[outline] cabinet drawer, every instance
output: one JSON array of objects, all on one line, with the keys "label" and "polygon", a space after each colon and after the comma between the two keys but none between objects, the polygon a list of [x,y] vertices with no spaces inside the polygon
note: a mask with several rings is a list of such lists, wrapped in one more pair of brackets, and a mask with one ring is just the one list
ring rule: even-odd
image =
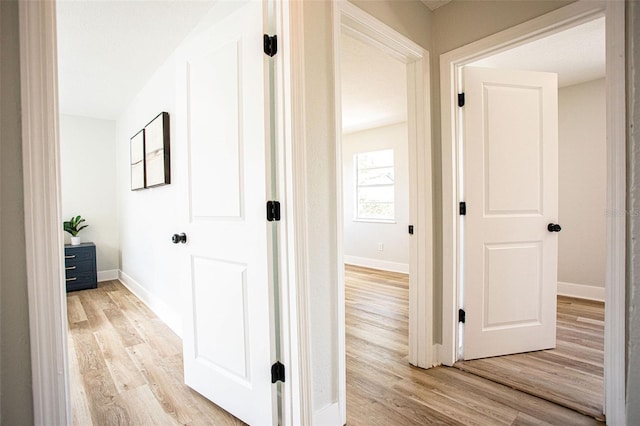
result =
[{"label": "cabinet drawer", "polygon": [[79,261],[93,259],[95,255],[94,254],[94,250],[92,250],[92,247],[88,247],[84,248],[75,249],[69,248],[65,248],[65,262],[66,264],[78,262]]},{"label": "cabinet drawer", "polygon": [[75,261],[75,258],[74,261],[69,261],[65,263],[65,274],[67,278],[79,275],[79,274],[92,272],[94,269],[94,264],[93,259],[89,259],[80,261]]},{"label": "cabinet drawer", "polygon": [[97,283],[95,274],[91,273],[86,273],[73,277],[68,277],[66,280],[66,288],[67,292],[71,291],[88,289],[97,288]]}]

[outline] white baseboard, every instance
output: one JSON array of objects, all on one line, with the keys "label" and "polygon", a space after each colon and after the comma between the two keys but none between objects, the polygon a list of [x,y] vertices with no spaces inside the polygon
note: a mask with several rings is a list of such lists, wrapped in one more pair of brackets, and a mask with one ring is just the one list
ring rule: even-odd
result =
[{"label": "white baseboard", "polygon": [[115,269],[116,270],[110,270],[98,271],[97,274],[97,281],[100,282],[112,280],[118,280],[119,278],[119,270]]},{"label": "white baseboard", "polygon": [[558,290],[557,288],[558,295],[604,302],[605,300],[605,288],[573,283],[558,282]]},{"label": "white baseboard", "polygon": [[143,287],[132,278],[122,271],[119,271],[119,280],[150,309],[175,333],[180,337],[182,336],[182,322],[181,315],[168,305]]},{"label": "white baseboard", "polygon": [[343,260],[345,264],[359,266],[388,271],[409,274],[409,264],[400,263],[368,258],[360,257],[356,256],[344,255]]},{"label": "white baseboard", "polygon": [[335,403],[327,406],[319,410],[313,414],[313,424],[319,426],[342,426],[339,404]]}]

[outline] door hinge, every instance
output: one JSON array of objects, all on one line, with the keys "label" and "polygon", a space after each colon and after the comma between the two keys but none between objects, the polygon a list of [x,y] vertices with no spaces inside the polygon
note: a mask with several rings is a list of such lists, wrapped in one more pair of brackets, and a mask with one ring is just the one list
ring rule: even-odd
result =
[{"label": "door hinge", "polygon": [[277,53],[277,35],[270,36],[266,34],[265,33],[263,37],[264,53],[269,56],[272,57]]},{"label": "door hinge", "polygon": [[458,314],[458,319],[460,323],[465,323],[466,318],[466,314],[464,310],[463,309],[459,309]]},{"label": "door hinge", "polygon": [[458,105],[459,107],[463,107],[465,104],[465,93],[459,93],[458,96]]},{"label": "door hinge", "polygon": [[413,225],[409,225],[408,228],[408,233],[412,235],[414,234],[414,227]]},{"label": "door hinge", "polygon": [[272,365],[271,368],[271,381],[272,383],[276,383],[278,381],[285,382],[285,366],[281,363],[278,361]]},{"label": "door hinge", "polygon": [[280,213],[280,203],[277,201],[267,201],[266,209],[267,211],[267,220],[271,222],[272,221],[280,221],[281,216]]},{"label": "door hinge", "polygon": [[460,202],[459,205],[459,214],[462,215],[466,215],[466,202]]}]

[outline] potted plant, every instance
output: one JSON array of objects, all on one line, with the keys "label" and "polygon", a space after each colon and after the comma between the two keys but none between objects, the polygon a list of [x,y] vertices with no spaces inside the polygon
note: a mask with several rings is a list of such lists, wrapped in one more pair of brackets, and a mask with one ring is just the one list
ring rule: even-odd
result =
[{"label": "potted plant", "polygon": [[80,231],[89,225],[81,225],[85,220],[79,215],[72,218],[68,221],[63,222],[63,229],[71,235],[71,245],[78,245],[82,242],[79,236],[77,236]]}]

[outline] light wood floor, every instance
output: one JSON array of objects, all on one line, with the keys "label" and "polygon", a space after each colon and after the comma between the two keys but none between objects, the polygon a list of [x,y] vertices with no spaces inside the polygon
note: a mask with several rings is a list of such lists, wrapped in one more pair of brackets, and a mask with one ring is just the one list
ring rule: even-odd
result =
[{"label": "light wood floor", "polygon": [[240,421],[207,400],[183,384],[182,347],[180,339],[141,302],[118,281],[101,282],[97,289],[67,293],[67,303],[69,332],[68,341],[73,424],[79,426],[140,425],[243,425]]},{"label": "light wood floor", "polygon": [[[347,269],[346,309],[347,333],[347,414],[349,426],[366,425],[402,426],[435,424],[446,425],[593,425],[600,424],[591,418],[552,403],[454,368],[441,367],[425,370],[412,367],[407,362],[407,316],[408,296],[406,275],[384,273],[352,267]],[[118,281],[99,283],[99,289],[68,293],[69,355],[73,424],[85,426],[96,425],[242,425],[243,423],[183,385],[181,345],[179,338]]]},{"label": "light wood floor", "polygon": [[463,370],[552,401],[603,421],[603,402],[604,382],[603,378],[604,348],[604,303],[558,296],[557,335],[557,349],[469,361],[458,362],[455,366]]},{"label": "light wood floor", "polygon": [[439,367],[426,370],[411,367],[407,361],[408,287],[407,275],[346,266],[347,422],[348,426],[367,425],[420,425],[433,424],[456,425],[592,425],[600,423],[594,419],[567,408],[455,368]]}]

